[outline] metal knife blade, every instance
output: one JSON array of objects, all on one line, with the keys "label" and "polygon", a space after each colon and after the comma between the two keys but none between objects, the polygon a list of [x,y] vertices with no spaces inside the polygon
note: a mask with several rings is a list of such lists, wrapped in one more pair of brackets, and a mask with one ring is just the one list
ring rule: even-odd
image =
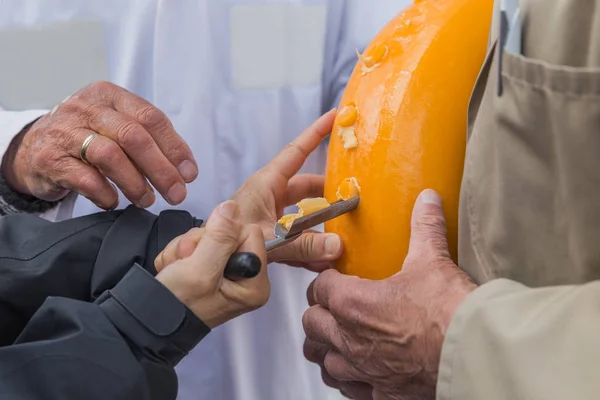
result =
[{"label": "metal knife blade", "polygon": [[360,195],[347,200],[341,200],[333,203],[328,207],[294,220],[289,230],[286,230],[285,227],[280,224],[275,224],[275,236],[278,238],[289,238],[297,236],[307,229],[311,229],[320,224],[335,218],[341,215],[351,211],[358,207],[360,200]]}]

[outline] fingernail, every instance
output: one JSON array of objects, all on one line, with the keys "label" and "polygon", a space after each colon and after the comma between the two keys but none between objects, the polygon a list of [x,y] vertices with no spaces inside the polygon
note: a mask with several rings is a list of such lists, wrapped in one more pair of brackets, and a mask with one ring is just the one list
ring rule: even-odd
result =
[{"label": "fingernail", "polygon": [[178,170],[185,182],[188,183],[192,182],[197,176],[198,174],[198,170],[196,166],[191,161],[187,160],[185,160],[178,166]]},{"label": "fingernail", "polygon": [[171,205],[175,205],[179,204],[185,199],[187,192],[185,186],[181,183],[176,183],[169,189],[167,195],[167,199]]},{"label": "fingernail", "polygon": [[442,200],[441,198],[434,190],[430,189],[425,189],[419,196],[419,201],[423,204],[429,204],[440,205],[442,204]]},{"label": "fingernail", "polygon": [[328,235],[328,236],[325,240],[325,249],[326,255],[330,256],[334,256],[338,253],[341,246],[341,239],[336,235]]},{"label": "fingernail", "polygon": [[219,214],[223,217],[229,220],[233,221],[237,218],[238,210],[237,203],[233,201],[229,201],[222,203],[219,207]]},{"label": "fingernail", "polygon": [[147,208],[151,206],[154,204],[155,198],[154,191],[150,190],[147,192],[140,198],[139,203],[139,207],[143,208]]}]

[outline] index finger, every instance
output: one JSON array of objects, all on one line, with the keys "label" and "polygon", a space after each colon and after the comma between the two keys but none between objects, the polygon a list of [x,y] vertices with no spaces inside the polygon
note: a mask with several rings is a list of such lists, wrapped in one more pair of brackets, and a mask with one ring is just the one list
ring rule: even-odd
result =
[{"label": "index finger", "polygon": [[190,148],[180,135],[176,132],[169,118],[159,109],[144,99],[132,93],[121,87],[115,86],[113,91],[109,91],[107,96],[110,104],[115,110],[123,113],[133,118],[142,126],[146,129],[160,150],[177,170],[186,183],[190,183],[196,178],[198,173],[197,164]]},{"label": "index finger", "polygon": [[344,345],[344,340],[342,336],[342,329],[332,314],[325,308],[319,305],[316,305],[309,308],[304,314],[302,318],[302,324],[307,338],[314,342],[322,344],[336,351],[344,352],[345,348]]},{"label": "index finger", "polygon": [[377,288],[368,283],[372,281],[365,280],[355,276],[345,275],[334,269],[323,271],[312,283],[312,295],[308,293],[308,300],[310,305],[319,305],[330,311],[335,317],[338,322],[347,326],[356,324],[360,322],[360,316],[366,312],[370,312],[369,308],[373,303],[372,294]]},{"label": "index finger", "polygon": [[182,235],[176,237],[170,242],[166,246],[155,259],[155,267],[158,273],[166,266],[180,259],[186,258],[192,255],[200,240],[204,232],[204,228],[192,228],[191,230]]},{"label": "index finger", "polygon": [[265,166],[264,171],[276,173],[283,175],[286,180],[291,179],[300,169],[309,155],[316,149],[324,138],[331,132],[336,114],[335,109],[325,114],[318,119],[292,142],[285,147],[270,163]]},{"label": "index finger", "polygon": [[320,305],[330,310],[332,306],[332,298],[339,297],[340,293],[338,289],[344,286],[342,281],[348,277],[333,269],[322,272],[308,287],[312,286],[312,293],[307,295],[309,303],[313,303],[310,305]]},{"label": "index finger", "polygon": [[[229,258],[238,247],[239,238],[242,226],[239,220],[239,209],[236,202],[230,200],[223,203],[216,208],[208,219],[206,226],[198,245],[192,255],[192,259],[203,262],[203,265],[210,266],[210,274],[214,274],[213,278],[222,276],[222,272]],[[202,271],[206,273],[209,271]]]}]

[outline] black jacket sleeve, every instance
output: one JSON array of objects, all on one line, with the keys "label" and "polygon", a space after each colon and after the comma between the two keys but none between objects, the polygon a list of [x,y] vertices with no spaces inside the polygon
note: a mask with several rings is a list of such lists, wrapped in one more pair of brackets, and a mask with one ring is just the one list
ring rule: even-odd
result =
[{"label": "black jacket sleeve", "polygon": [[156,215],[131,207],[123,211],[105,212],[57,223],[22,214],[0,218],[0,399],[176,399],[177,383],[174,367],[210,330],[154,278],[153,259],[172,238],[201,223],[185,212],[169,211]]}]

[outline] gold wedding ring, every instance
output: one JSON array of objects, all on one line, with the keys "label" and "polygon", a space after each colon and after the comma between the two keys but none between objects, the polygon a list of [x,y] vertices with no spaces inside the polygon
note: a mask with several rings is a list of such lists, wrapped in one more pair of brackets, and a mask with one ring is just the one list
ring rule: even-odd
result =
[{"label": "gold wedding ring", "polygon": [[80,152],[80,157],[83,162],[89,165],[90,164],[88,160],[87,161],[86,153],[88,148],[90,144],[94,139],[97,135],[97,133],[93,133],[86,138],[83,143]]}]

